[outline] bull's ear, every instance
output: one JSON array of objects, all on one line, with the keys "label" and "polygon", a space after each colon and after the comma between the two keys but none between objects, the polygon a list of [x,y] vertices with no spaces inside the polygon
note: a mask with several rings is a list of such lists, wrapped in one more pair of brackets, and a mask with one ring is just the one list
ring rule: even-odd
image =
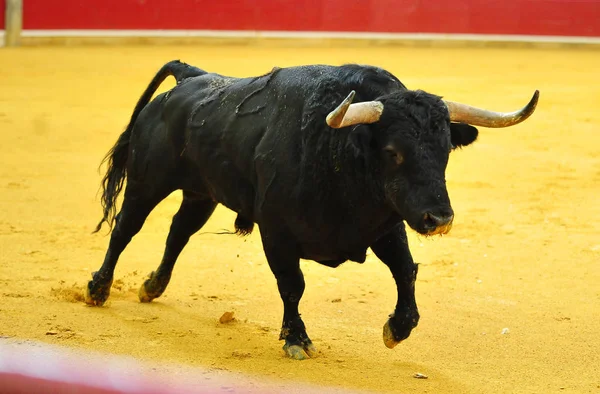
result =
[{"label": "bull's ear", "polygon": [[461,123],[450,123],[451,137],[451,142],[454,148],[465,146],[469,145],[477,139],[478,133],[478,129],[473,126],[467,124]]}]

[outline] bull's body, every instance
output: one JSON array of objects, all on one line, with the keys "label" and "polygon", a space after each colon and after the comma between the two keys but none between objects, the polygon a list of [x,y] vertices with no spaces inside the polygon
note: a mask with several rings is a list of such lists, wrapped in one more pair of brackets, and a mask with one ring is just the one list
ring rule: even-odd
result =
[{"label": "bull's body", "polygon": [[[150,178],[155,185],[157,175],[170,179],[174,188],[206,195],[262,227],[270,224],[290,233],[298,244],[302,258],[320,261],[364,261],[367,247],[402,219],[374,197],[372,176],[355,158],[350,146],[350,130],[328,131],[323,119],[344,96],[342,92],[357,91],[358,100],[366,101],[404,88],[402,84],[388,73],[378,69],[353,66],[342,67],[312,66],[276,70],[262,77],[238,79],[212,74],[206,74],[187,80],[171,91],[158,97],[141,113],[133,130],[132,146],[137,146],[133,160],[129,161],[128,177],[143,182]],[[380,84],[364,84],[363,80],[369,77]],[[144,145],[136,144],[136,140],[144,141]],[[153,168],[154,162],[161,168]]]},{"label": "bull's body", "polygon": [[[304,282],[298,259],[310,259],[334,267],[348,260],[364,262],[368,247],[390,268],[398,287],[398,302],[395,313],[384,327],[384,341],[389,348],[407,337],[419,318],[414,293],[417,268],[408,249],[404,221],[423,234],[450,230],[452,212],[445,187],[444,174],[449,152],[455,146],[467,145],[475,140],[478,131],[470,126],[450,123],[447,110],[437,96],[407,90],[395,76],[380,68],[352,65],[337,67],[320,65],[278,69],[256,78],[233,78],[211,73],[177,62],[170,62],[161,69],[139,101],[129,125],[109,154],[109,169],[104,179],[104,222],[112,223],[116,199],[127,175],[127,184],[122,209],[118,215],[104,263],[89,284],[86,302],[100,306],[107,299],[117,259],[129,241],[139,230],[150,211],[174,190],[183,189],[183,204],[174,218],[161,264],[140,289],[140,300],[149,301],[161,295],[168,284],[175,261],[191,235],[202,228],[219,202],[239,214],[235,224],[238,234],[250,233],[255,222],[259,225],[266,257],[275,276],[284,305],[281,339],[285,339],[287,353],[294,358],[303,358],[315,352],[298,313],[298,304],[304,290]],[[376,123],[333,129],[323,120],[352,89],[357,102],[380,100],[385,109]],[[153,92],[167,75],[174,75],[179,83],[176,87],[150,101]]]}]

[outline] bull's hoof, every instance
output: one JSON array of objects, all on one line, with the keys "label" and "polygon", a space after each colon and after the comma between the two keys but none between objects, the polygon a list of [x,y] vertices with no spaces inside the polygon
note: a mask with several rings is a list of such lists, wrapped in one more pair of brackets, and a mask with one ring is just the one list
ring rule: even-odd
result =
[{"label": "bull's hoof", "polygon": [[138,295],[140,302],[145,303],[151,302],[152,300],[161,296],[165,289],[168,282],[161,284],[157,283],[155,270],[148,275],[148,279],[143,283],[138,292]]},{"label": "bull's hoof", "polygon": [[[110,294],[110,289],[112,285],[112,278],[107,284],[100,286],[95,283],[94,280],[89,281],[87,285],[84,290],[84,300],[87,305],[94,306],[103,306]],[[94,277],[95,272],[92,276]]]},{"label": "bull's hoof", "polygon": [[155,297],[151,297],[150,294],[149,296],[146,290],[146,284],[148,281],[148,280],[143,283],[138,292],[138,297],[140,302],[145,303],[151,302]]},{"label": "bull's hoof", "polygon": [[396,345],[400,343],[400,341],[395,339],[390,324],[390,320],[389,320],[384,324],[383,329],[383,341],[386,347],[390,349],[394,348]]},{"label": "bull's hoof", "polygon": [[288,357],[297,360],[303,360],[307,359],[312,358],[317,355],[317,350],[315,346],[311,343],[303,345],[290,345],[287,343],[282,347]]},{"label": "bull's hoof", "polygon": [[401,314],[397,313],[391,314],[389,320],[384,324],[383,331],[383,339],[385,346],[391,349],[404,340],[409,337],[413,329],[417,326],[419,319],[418,311],[415,309]]},{"label": "bull's hoof", "polygon": [[149,285],[150,279],[148,279],[143,283],[138,292],[138,297],[140,302],[144,303],[148,303],[152,301],[153,299],[157,298],[154,294],[150,294],[148,293],[147,286]]}]

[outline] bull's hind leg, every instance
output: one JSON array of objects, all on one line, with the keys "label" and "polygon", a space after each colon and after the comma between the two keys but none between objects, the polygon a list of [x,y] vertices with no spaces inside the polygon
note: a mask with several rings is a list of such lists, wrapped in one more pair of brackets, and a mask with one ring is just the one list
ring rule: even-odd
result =
[{"label": "bull's hind leg", "polygon": [[174,217],[166,243],[165,251],[161,262],[157,270],[152,272],[141,287],[138,294],[141,302],[149,302],[162,295],[170,280],[173,268],[180,253],[188,242],[189,238],[203,226],[213,213],[217,203],[205,197],[196,196],[190,193],[184,192],[184,197],[180,208]]},{"label": "bull's hind leg", "polygon": [[85,302],[89,305],[102,306],[108,298],[113,279],[114,272],[119,256],[134,236],[139,232],[151,210],[171,192],[167,191],[149,196],[145,195],[142,188],[134,188],[128,184],[125,193],[123,203],[121,210],[116,217],[116,223],[111,235],[109,246],[103,263],[100,269],[92,274],[93,279],[87,283],[85,297]]}]

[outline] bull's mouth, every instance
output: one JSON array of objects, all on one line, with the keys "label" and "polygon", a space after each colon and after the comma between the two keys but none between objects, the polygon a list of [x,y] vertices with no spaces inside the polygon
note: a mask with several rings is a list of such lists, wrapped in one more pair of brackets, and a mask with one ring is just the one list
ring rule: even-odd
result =
[{"label": "bull's mouth", "polygon": [[413,211],[407,215],[403,214],[402,210],[397,207],[399,206],[393,203],[393,206],[398,215],[403,218],[408,226],[419,234],[427,237],[431,236],[448,234],[453,227],[454,213],[450,206],[445,206],[426,209],[417,213]]},{"label": "bull's mouth", "polygon": [[452,227],[452,222],[449,222],[449,223],[439,226],[433,229],[428,230],[424,233],[422,233],[423,235],[428,236],[441,235],[445,235],[449,233]]},{"label": "bull's mouth", "polygon": [[453,222],[453,215],[445,216],[436,216],[429,214],[427,214],[419,221],[415,225],[408,222],[411,228],[421,235],[428,237],[438,235],[445,235],[449,233],[452,228]]}]

